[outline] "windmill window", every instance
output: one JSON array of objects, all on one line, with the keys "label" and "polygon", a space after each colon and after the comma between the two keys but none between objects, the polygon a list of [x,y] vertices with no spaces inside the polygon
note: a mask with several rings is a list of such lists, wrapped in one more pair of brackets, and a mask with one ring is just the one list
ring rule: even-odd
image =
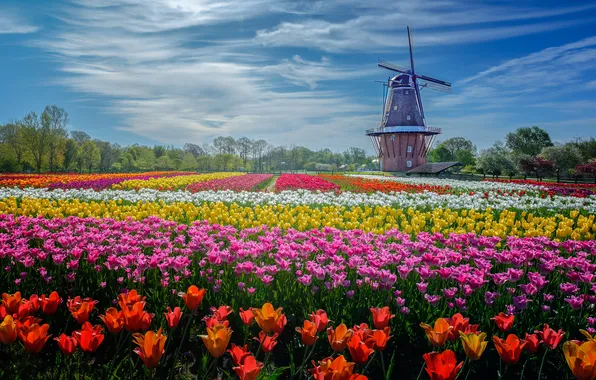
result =
[{"label": "windmill window", "polygon": [[394,107],[394,110],[398,110],[398,106],[396,104]]},{"label": "windmill window", "polygon": [[409,115],[407,115],[407,120],[411,120],[411,116]]},{"label": "windmill window", "polygon": [[407,89],[405,92],[406,95],[410,93],[409,92]]},{"label": "windmill window", "polygon": [[391,137],[391,141],[394,141],[395,139],[395,135],[392,135]]},{"label": "windmill window", "polygon": [[423,135],[421,135],[419,136],[421,141],[422,141],[423,137]]},{"label": "windmill window", "polygon": [[406,163],[406,165],[408,168],[412,167],[412,161],[408,160]]},{"label": "windmill window", "polygon": [[407,151],[408,153],[412,152],[412,147],[410,146],[407,147]]}]

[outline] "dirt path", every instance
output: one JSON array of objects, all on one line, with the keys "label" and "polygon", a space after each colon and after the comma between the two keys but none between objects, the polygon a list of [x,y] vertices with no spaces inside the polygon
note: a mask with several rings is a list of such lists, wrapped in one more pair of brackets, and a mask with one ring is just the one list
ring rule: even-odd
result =
[{"label": "dirt path", "polygon": [[265,191],[270,192],[274,192],[275,190],[275,185],[277,180],[279,176],[273,176],[271,181],[270,183],[265,190]]}]

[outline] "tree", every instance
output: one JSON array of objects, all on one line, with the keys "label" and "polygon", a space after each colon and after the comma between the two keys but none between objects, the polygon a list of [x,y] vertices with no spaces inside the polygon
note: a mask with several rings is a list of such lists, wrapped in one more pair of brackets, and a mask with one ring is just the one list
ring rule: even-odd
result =
[{"label": "tree", "polygon": [[524,157],[520,162],[520,166],[523,172],[528,173],[534,173],[538,180],[540,180],[554,170],[554,164],[553,162],[540,157]]},{"label": "tree", "polygon": [[163,146],[157,146],[157,145],[153,147],[153,151],[156,159],[161,157],[166,154],[166,148]]},{"label": "tree", "polygon": [[77,157],[78,145],[74,139],[67,139],[65,143],[62,166],[63,166],[63,170],[67,171],[72,164],[74,163]]},{"label": "tree", "polygon": [[471,141],[461,137],[453,137],[440,143],[433,149],[429,152],[429,161],[434,162],[448,162],[457,161],[465,165],[470,165],[474,164],[476,152],[476,148]]},{"label": "tree", "polygon": [[86,133],[82,131],[71,131],[71,136],[75,141],[79,145],[86,141],[91,139],[91,137]]},{"label": "tree", "polygon": [[157,169],[162,170],[170,170],[174,168],[174,163],[172,159],[167,155],[163,155],[159,157],[156,160],[155,164]]},{"label": "tree", "polygon": [[183,148],[184,152],[187,152],[192,154],[195,159],[199,156],[203,156],[207,154],[207,152],[201,146],[194,144],[190,143],[186,143]]},{"label": "tree", "polygon": [[582,155],[580,149],[571,144],[566,144],[564,145],[556,145],[543,148],[540,156],[547,160],[552,162],[556,171],[557,178],[557,182],[560,181],[560,172],[569,172],[569,170],[579,165],[582,161]]},{"label": "tree", "polygon": [[116,163],[122,152],[122,150],[118,144],[112,144],[106,141],[94,140],[94,141],[100,152],[100,161],[98,167],[99,171],[105,172],[109,171],[115,163]]},{"label": "tree", "polygon": [[68,114],[64,109],[54,105],[46,107],[41,116],[42,124],[49,130],[48,143],[48,150],[49,168],[52,173],[54,171],[56,162],[59,154],[62,149],[65,139],[69,136],[66,127],[69,121]]},{"label": "tree", "polygon": [[228,154],[232,155],[236,153],[236,140],[232,137],[220,137],[222,136],[214,138],[213,143],[214,147],[219,154]]},{"label": "tree", "polygon": [[44,158],[48,148],[50,137],[50,132],[48,127],[43,125],[35,112],[30,112],[23,120],[19,122],[22,128],[23,140],[27,148],[33,157],[34,161],[34,165],[37,172],[40,173]]},{"label": "tree", "polygon": [[189,152],[188,152],[184,154],[181,165],[181,170],[190,171],[196,171],[197,169],[197,161],[193,154]]},{"label": "tree", "polygon": [[511,158],[510,153],[503,144],[504,143],[498,141],[490,148],[483,150],[480,154],[477,160],[477,165],[480,171],[484,174],[489,174],[496,177],[502,174],[508,174],[510,177],[514,175],[516,171],[515,165]]},{"label": "tree", "polygon": [[552,146],[553,144],[549,135],[545,130],[533,125],[531,128],[518,128],[515,132],[511,132],[506,135],[506,145],[512,151],[514,155],[526,154],[533,157],[537,156],[545,147]]},{"label": "tree", "polygon": [[578,173],[587,175],[588,177],[592,177],[594,180],[595,185],[596,183],[596,160],[592,160],[586,164],[582,165],[577,165],[576,170]]},{"label": "tree", "polygon": [[95,168],[97,168],[100,162],[101,158],[100,151],[96,144],[91,140],[87,140],[81,144],[79,154],[81,155],[81,159],[82,163],[88,170],[90,172]]},{"label": "tree", "polygon": [[238,153],[242,159],[243,163],[243,166],[246,166],[246,163],[249,156],[252,150],[252,146],[253,142],[249,139],[245,137],[242,137],[236,141],[236,145]]},{"label": "tree", "polygon": [[19,124],[15,123],[9,123],[1,127],[0,132],[0,138],[2,142],[6,143],[10,150],[13,152],[17,166],[17,171],[22,167],[24,152],[25,154],[26,146],[23,137],[22,128]]}]

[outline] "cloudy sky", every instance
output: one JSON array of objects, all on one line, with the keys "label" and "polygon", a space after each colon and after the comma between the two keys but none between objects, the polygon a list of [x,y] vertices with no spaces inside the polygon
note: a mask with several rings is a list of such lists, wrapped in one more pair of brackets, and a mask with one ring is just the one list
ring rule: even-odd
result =
[{"label": "cloudy sky", "polygon": [[452,95],[423,90],[423,99],[428,125],[444,128],[441,139],[457,136],[469,137],[481,149],[502,138],[506,132],[522,126],[538,125],[548,130],[553,138],[561,141],[584,136],[596,136],[596,4],[592,1],[518,1],[420,0],[398,1],[376,0],[248,0],[238,1],[190,0],[73,0],[69,1],[3,0],[0,5],[0,123],[20,118],[30,111],[41,112],[46,104],[56,104],[68,109],[72,130],[82,130],[97,138],[125,144],[175,144],[208,142],[215,136],[262,138],[276,144],[295,144],[317,149],[327,147],[338,151],[354,145],[373,153],[364,129],[375,127],[381,119],[382,86],[374,81],[386,80],[389,72],[376,66],[377,56],[404,66],[408,60],[405,24],[414,28],[416,71],[454,83]]}]

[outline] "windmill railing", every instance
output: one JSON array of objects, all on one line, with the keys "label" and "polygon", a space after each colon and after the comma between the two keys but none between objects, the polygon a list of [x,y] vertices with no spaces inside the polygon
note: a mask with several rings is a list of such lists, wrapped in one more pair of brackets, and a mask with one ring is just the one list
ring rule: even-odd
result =
[{"label": "windmill railing", "polygon": [[389,133],[422,133],[430,135],[438,134],[442,133],[441,128],[424,126],[391,126],[389,127],[381,127],[369,129],[366,130],[366,135],[377,135]]}]

